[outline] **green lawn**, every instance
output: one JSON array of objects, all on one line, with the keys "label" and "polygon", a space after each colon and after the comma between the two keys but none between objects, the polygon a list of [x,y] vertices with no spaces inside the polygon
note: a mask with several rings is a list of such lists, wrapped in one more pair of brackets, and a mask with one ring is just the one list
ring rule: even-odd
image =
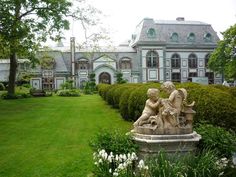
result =
[{"label": "green lawn", "polygon": [[111,108],[97,95],[84,95],[80,97],[57,97],[59,96],[40,98],[33,98],[14,100],[0,100],[0,177],[36,177],[40,176],[44,177],[53,176],[74,176],[85,177],[89,174],[91,174],[93,162],[92,157],[92,151],[89,146],[89,142],[97,132],[103,129],[115,130],[118,129],[123,132],[127,132],[132,128],[131,123],[123,121],[119,113],[115,110]]}]

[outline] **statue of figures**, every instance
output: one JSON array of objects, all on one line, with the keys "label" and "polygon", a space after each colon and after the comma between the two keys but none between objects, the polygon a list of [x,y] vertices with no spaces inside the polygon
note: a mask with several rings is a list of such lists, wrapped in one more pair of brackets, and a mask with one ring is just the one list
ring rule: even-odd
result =
[{"label": "statue of figures", "polygon": [[[145,107],[142,114],[138,120],[134,124],[135,130],[140,131],[152,132],[152,134],[171,134],[192,133],[192,128],[193,116],[196,112],[192,110],[194,103],[187,105],[187,93],[186,89],[182,88],[180,89],[176,89],[174,84],[168,80],[161,85],[161,89],[166,92],[169,96],[168,98],[164,99],[159,98],[159,89],[148,89],[147,93],[149,98],[146,102]],[[150,129],[152,131],[146,131]]]},{"label": "statue of figures", "polygon": [[142,114],[139,118],[134,124],[134,126],[142,126],[142,125],[150,123],[150,119],[149,121],[150,116],[154,116],[157,115],[158,111],[158,107],[160,103],[159,98],[159,90],[154,88],[149,88],[147,92],[148,100],[146,100],[145,107],[142,113]]}]

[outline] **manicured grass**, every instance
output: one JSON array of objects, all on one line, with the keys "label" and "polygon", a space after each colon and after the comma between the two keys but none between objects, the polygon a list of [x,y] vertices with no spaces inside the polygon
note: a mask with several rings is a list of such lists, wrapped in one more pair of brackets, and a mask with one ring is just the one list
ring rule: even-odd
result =
[{"label": "manicured grass", "polygon": [[72,176],[85,177],[92,172],[92,167],[93,163],[92,156],[92,151],[89,146],[89,142],[97,132],[103,129],[115,130],[117,129],[125,133],[132,128],[131,123],[123,121],[118,112],[110,107],[97,95],[84,95],[80,97],[57,97],[59,96],[40,98],[33,98],[14,100],[0,100],[0,176],[6,177],[13,176],[25,177]]}]

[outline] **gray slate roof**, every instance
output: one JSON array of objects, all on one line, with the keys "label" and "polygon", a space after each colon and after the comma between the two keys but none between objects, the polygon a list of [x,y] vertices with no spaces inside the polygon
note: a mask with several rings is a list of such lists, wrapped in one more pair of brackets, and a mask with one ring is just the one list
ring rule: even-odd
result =
[{"label": "gray slate roof", "polygon": [[[131,43],[131,46],[135,46],[137,44],[141,42],[154,42],[164,44],[192,44],[188,41],[188,37],[190,33],[194,33],[195,35],[195,41],[193,42],[191,43],[209,45],[210,44],[216,44],[219,39],[219,38],[216,33],[211,26],[211,25],[203,22],[195,21],[189,21],[167,20],[161,20],[153,21],[155,20],[149,18],[145,18],[137,25],[135,33],[133,36],[134,37]],[[147,33],[150,28],[153,28],[156,32],[156,36],[154,37],[148,37]],[[177,33],[179,38],[178,42],[174,42],[170,39],[173,33]],[[204,37],[207,33],[211,34],[212,39],[211,42],[206,42],[204,38]]]}]

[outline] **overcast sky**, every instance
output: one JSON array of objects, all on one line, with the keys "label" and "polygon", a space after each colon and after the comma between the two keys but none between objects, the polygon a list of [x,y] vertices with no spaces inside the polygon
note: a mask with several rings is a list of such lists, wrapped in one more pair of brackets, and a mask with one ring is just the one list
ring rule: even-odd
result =
[{"label": "overcast sky", "polygon": [[[114,44],[117,45],[122,42],[126,40],[130,39],[132,34],[135,30],[136,25],[144,18],[148,17],[157,20],[174,20],[178,17],[183,17],[187,20],[194,21],[200,21],[211,24],[213,28],[221,38],[220,32],[224,31],[231,26],[236,23],[236,0],[86,0],[95,7],[101,10],[104,15],[107,15],[102,20],[106,28],[111,31],[110,37],[114,40]],[[66,32],[66,41],[69,41],[69,37],[73,35],[77,38],[77,42],[79,37],[80,32],[77,27],[77,23],[74,23],[70,31]]]}]

